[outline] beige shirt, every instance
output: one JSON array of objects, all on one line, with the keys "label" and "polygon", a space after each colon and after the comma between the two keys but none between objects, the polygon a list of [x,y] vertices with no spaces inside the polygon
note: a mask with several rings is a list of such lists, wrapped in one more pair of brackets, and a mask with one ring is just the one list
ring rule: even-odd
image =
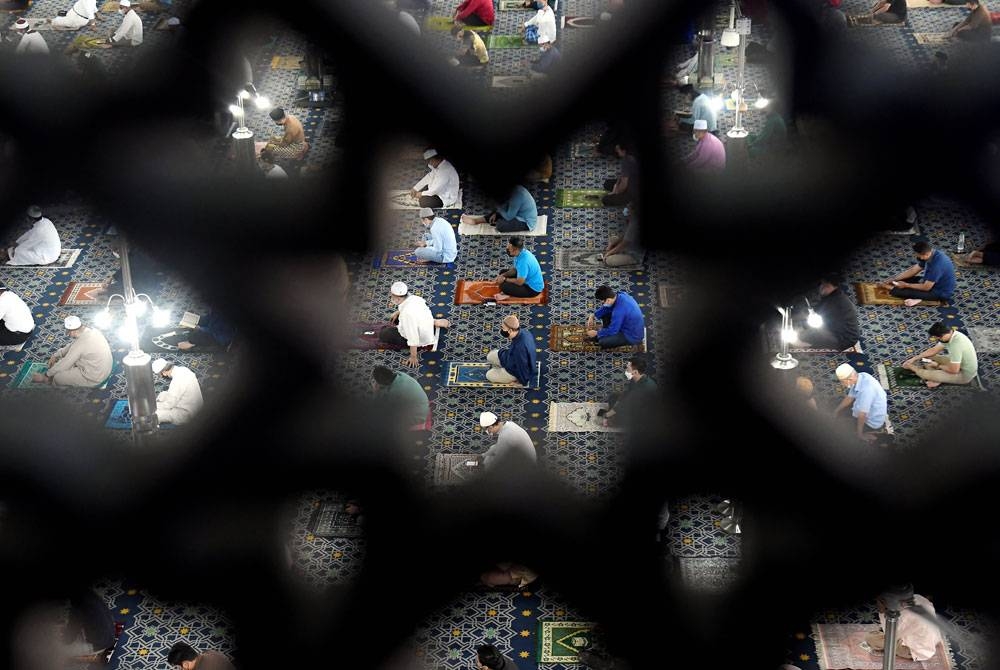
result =
[{"label": "beige shirt", "polygon": [[124,15],[121,25],[112,37],[112,42],[118,42],[124,39],[129,41],[132,46],[139,46],[143,41],[143,26],[141,20],[136,12],[130,8]]},{"label": "beige shirt", "polygon": [[[941,632],[937,624],[933,621],[935,613],[932,603],[925,597],[915,593],[914,598],[914,604],[922,609],[926,617],[910,609],[902,609],[897,627],[897,639],[910,649],[913,660],[918,661],[928,660],[935,655],[938,642],[942,642]],[[884,631],[885,623],[885,615],[880,612],[880,621]]]},{"label": "beige shirt", "polygon": [[98,330],[88,327],[83,327],[83,332],[68,345],[55,352],[56,362],[46,373],[50,378],[60,372],[67,371],[73,368],[78,368],[84,378],[96,384],[104,382],[109,376],[112,370],[113,360],[111,349],[104,335]]}]

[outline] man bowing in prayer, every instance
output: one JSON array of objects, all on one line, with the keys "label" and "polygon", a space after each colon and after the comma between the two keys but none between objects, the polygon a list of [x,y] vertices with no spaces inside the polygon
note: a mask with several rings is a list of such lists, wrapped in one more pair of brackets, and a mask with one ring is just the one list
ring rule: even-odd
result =
[{"label": "man bowing in prayer", "polygon": [[410,348],[410,356],[401,362],[408,367],[415,368],[419,366],[418,350],[422,347],[432,345],[435,341],[434,327],[448,328],[450,324],[446,319],[434,319],[429,307],[423,298],[409,293],[407,285],[399,280],[391,285],[390,303],[398,309],[390,318],[390,325],[379,331],[379,339],[391,345]]},{"label": "man bowing in prayer", "polygon": [[7,249],[8,265],[46,265],[58,261],[61,251],[61,245],[58,232],[51,221],[42,215],[40,208],[36,206],[30,206],[27,212],[29,220],[32,221],[32,229],[18,238],[14,246]]},{"label": "man bowing in prayer", "polygon": [[203,406],[203,398],[199,383],[195,374],[189,368],[173,364],[164,359],[160,358],[152,363],[152,370],[154,374],[159,374],[163,377],[171,380],[168,389],[157,396],[156,413],[159,423],[171,423],[178,425],[190,422]]},{"label": "man bowing in prayer", "polygon": [[57,16],[51,20],[51,25],[54,30],[78,30],[96,20],[97,12],[97,7],[96,0],[76,0],[71,9],[66,12],[64,16]]},{"label": "man bowing in prayer", "polygon": [[47,383],[57,387],[73,386],[94,388],[104,383],[111,374],[113,363],[112,351],[104,335],[98,330],[83,325],[79,317],[75,316],[66,317],[64,324],[67,334],[73,341],[68,345],[60,349],[49,359],[47,371],[43,374],[34,373],[31,380],[36,383]]}]

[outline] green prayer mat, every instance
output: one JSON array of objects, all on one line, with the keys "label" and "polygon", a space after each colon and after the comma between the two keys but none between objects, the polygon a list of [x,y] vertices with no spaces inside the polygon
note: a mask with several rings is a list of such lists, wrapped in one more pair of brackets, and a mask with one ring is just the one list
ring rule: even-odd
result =
[{"label": "green prayer mat", "polygon": [[586,650],[593,647],[593,630],[597,625],[589,622],[539,621],[538,638],[538,651],[537,655],[538,663],[558,663],[575,664],[579,663],[579,652]]},{"label": "green prayer mat", "polygon": [[[884,389],[891,393],[900,388],[916,388],[927,389],[926,382],[910,370],[899,366],[887,366],[879,363],[876,367],[877,377]],[[981,390],[981,386],[978,377],[968,384],[956,384],[942,383],[933,390],[950,389]]]},{"label": "green prayer mat", "polygon": [[600,208],[605,207],[601,198],[609,192],[599,189],[557,189],[556,194],[556,206],[563,208]]},{"label": "green prayer mat", "polygon": [[35,389],[52,388],[48,384],[32,382],[32,373],[44,374],[48,368],[47,362],[25,361],[9,385],[9,388],[26,389]]},{"label": "green prayer mat", "polygon": [[503,35],[491,34],[486,39],[486,46],[490,49],[519,48],[529,46],[524,41],[523,37],[519,35]]}]

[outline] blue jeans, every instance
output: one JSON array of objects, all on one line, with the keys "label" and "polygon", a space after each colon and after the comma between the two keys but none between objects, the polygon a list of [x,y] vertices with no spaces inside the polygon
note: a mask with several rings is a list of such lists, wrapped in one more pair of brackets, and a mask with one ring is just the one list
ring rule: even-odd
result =
[{"label": "blue jeans", "polygon": [[597,339],[597,344],[602,348],[611,348],[632,345],[621,332]]},{"label": "blue jeans", "polygon": [[427,247],[422,247],[415,250],[415,254],[420,260],[438,263],[443,263],[443,251]]}]

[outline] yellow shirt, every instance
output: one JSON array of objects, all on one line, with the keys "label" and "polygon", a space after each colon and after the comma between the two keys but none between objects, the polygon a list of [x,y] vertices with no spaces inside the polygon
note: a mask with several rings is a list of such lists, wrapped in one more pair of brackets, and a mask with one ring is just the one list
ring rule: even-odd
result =
[{"label": "yellow shirt", "polygon": [[489,61],[489,57],[483,39],[475,32],[470,30],[472,37],[472,50],[479,60],[481,64],[487,64]]}]

